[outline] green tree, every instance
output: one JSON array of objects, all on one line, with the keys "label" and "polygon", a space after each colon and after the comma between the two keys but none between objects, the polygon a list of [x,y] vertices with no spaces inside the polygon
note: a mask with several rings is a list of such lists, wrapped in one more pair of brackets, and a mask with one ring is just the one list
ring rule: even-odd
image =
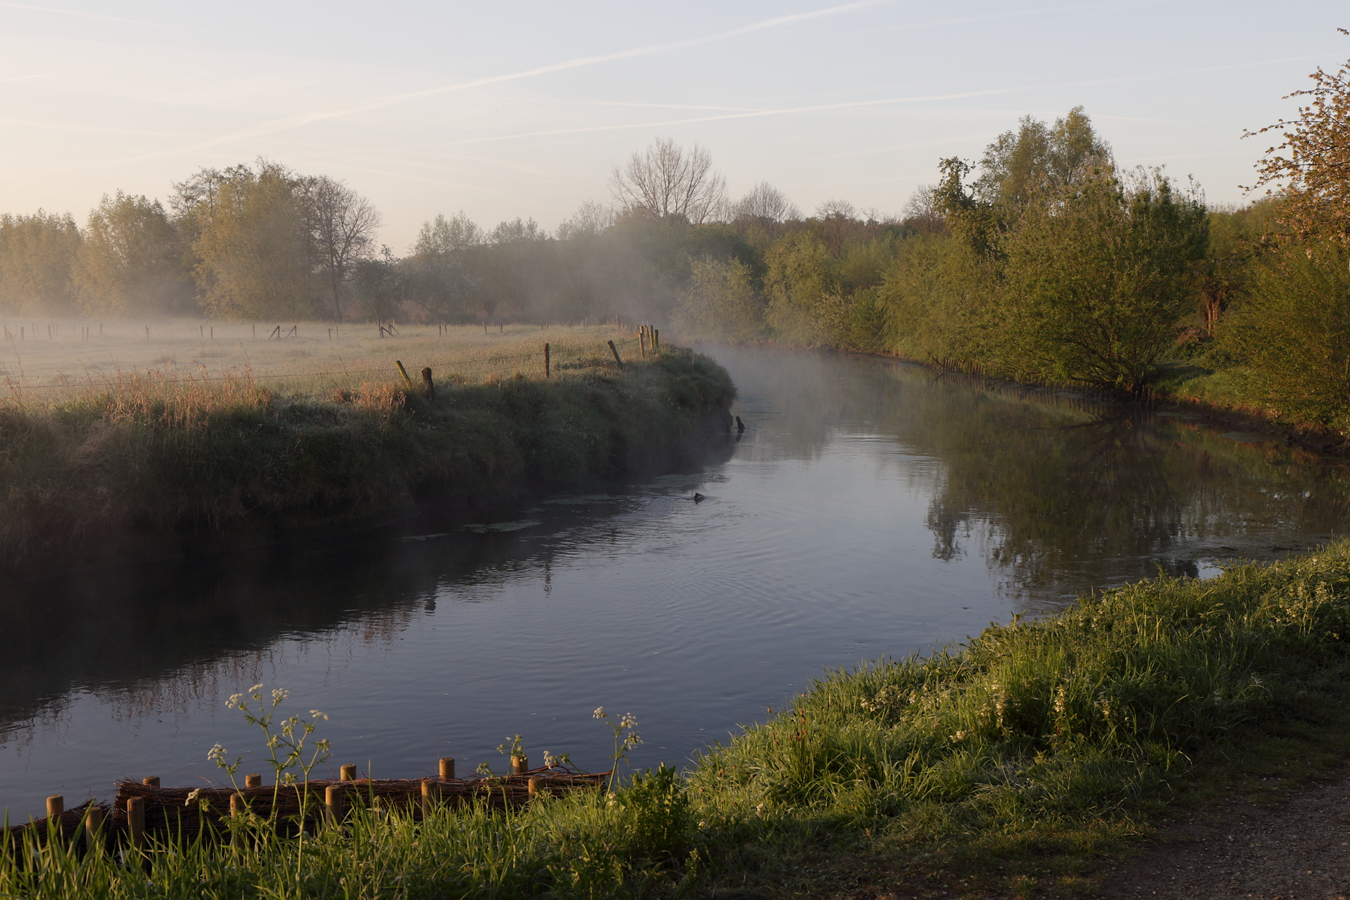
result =
[{"label": "green tree", "polygon": [[1206,208],[1195,190],[1181,191],[1159,173],[1139,170],[1123,178],[1101,171],[1084,182],[1031,199],[1000,241],[1004,262],[995,316],[997,358],[1002,368],[1015,377],[1096,385],[1133,393],[1143,387],[1157,358],[1175,342],[1179,321],[1194,308],[1190,274],[1193,262],[1202,256],[1207,240]]},{"label": "green tree", "polygon": [[767,272],[765,278],[765,289],[769,299],[767,321],[780,338],[791,342],[810,345],[822,343],[822,330],[819,324],[819,315],[827,307],[834,305],[840,288],[835,270],[836,262],[824,240],[807,232],[798,232],[784,237],[774,244],[767,256]]},{"label": "green tree", "polygon": [[764,321],[765,301],[757,287],[753,272],[749,265],[735,258],[725,259],[703,256],[692,261],[690,283],[683,293],[675,314],[676,323],[688,332],[737,341],[751,340],[758,336]]},{"label": "green tree", "polygon": [[0,214],[0,309],[7,314],[66,314],[74,311],[77,296],[72,274],[82,239],[79,229],[71,216],[52,214],[41,210],[31,215]]},{"label": "green tree", "polygon": [[1220,319],[1229,307],[1244,291],[1250,280],[1256,258],[1271,248],[1276,232],[1274,220],[1279,203],[1269,197],[1243,208],[1220,208],[1209,211],[1209,239],[1206,253],[1196,266],[1196,285],[1200,302],[1200,311],[1207,334],[1212,338],[1216,335]]},{"label": "green tree", "polygon": [[481,228],[461,210],[448,218],[439,213],[434,219],[424,223],[410,250],[410,255],[402,263],[405,274],[405,297],[412,305],[421,309],[423,315],[437,321],[468,321],[480,279],[471,273],[471,263],[487,238]]},{"label": "green tree", "polygon": [[994,286],[987,257],[976,253],[968,243],[943,234],[919,233],[900,243],[896,259],[888,269],[878,298],[885,312],[885,345],[907,357],[950,365],[985,361],[987,345],[992,344],[990,315]]},{"label": "green tree", "polygon": [[301,191],[302,179],[280,164],[259,160],[254,170],[242,165],[224,171],[207,169],[175,187],[174,206],[183,220],[184,232],[192,236],[191,253],[204,308],[217,315],[258,318],[310,316],[315,310],[315,256]]},{"label": "green tree", "polygon": [[1059,194],[1087,181],[1096,170],[1110,167],[1111,149],[1095,132],[1082,106],[1077,106],[1051,126],[1029,116],[1022,119],[1018,130],[1005,132],[987,147],[980,164],[981,176],[972,184],[976,197],[990,206],[1005,210],[1015,210],[1032,201]]},{"label": "green tree", "polygon": [[1350,272],[1346,271],[1350,250],[1333,242],[1304,244],[1288,244],[1265,256],[1253,268],[1250,284],[1219,334],[1245,364],[1246,386],[1254,399],[1289,416],[1333,428],[1350,435]]},{"label": "green tree", "polygon": [[104,196],[98,206],[91,211],[74,270],[82,308],[89,313],[127,314],[134,313],[181,313],[191,307],[193,298],[190,274],[184,266],[182,240],[159,201],[125,194],[119,190],[113,197]]}]

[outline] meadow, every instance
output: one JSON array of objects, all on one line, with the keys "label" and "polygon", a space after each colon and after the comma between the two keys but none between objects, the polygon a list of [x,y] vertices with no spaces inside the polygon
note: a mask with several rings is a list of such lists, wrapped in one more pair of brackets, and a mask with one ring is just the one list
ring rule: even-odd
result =
[{"label": "meadow", "polygon": [[642,357],[639,334],[631,327],[506,324],[484,326],[396,325],[388,335],[375,323],[255,323],[226,320],[170,319],[141,322],[121,321],[0,319],[0,380],[10,401],[34,404],[56,401],[137,378],[207,385],[242,378],[289,397],[324,398],[336,390],[354,391],[364,382],[402,382],[393,360],[400,359],[415,380],[422,367],[432,367],[434,379],[474,384],[520,376],[535,379],[544,378],[543,347],[547,342],[559,376],[580,365],[613,361],[606,342],[613,339],[623,360]]},{"label": "meadow", "polygon": [[[145,326],[97,326],[56,323],[49,339],[29,340],[31,323],[8,343],[7,396],[0,394],[0,567],[93,547],[105,556],[161,550],[166,540],[209,539],[237,526],[272,533],[305,526],[355,522],[404,510],[425,498],[467,502],[508,496],[526,489],[561,489],[675,464],[690,451],[700,430],[723,423],[735,388],[716,363],[675,346],[643,357],[641,338],[633,331],[579,327],[414,328],[383,337],[375,324],[327,331],[306,323],[288,337],[252,337],[252,326],[173,323]],[[419,373],[430,367],[437,391],[426,392]],[[545,377],[544,343],[550,347],[551,372]],[[624,363],[614,360],[611,340]]]}]

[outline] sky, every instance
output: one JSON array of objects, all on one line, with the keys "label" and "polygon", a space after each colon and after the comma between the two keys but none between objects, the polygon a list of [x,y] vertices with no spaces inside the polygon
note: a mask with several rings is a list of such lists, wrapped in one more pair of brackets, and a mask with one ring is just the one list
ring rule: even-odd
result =
[{"label": "sky", "polygon": [[1067,3],[990,0],[945,4],[907,0],[829,0],[633,2],[412,2],[149,0],[0,2],[0,213],[69,212],[82,224],[102,196],[119,190],[168,201],[173,185],[200,170],[268,158],[304,174],[334,176],[371,200],[384,216],[379,240],[404,254],[424,221],[461,210],[485,228],[522,216],[552,230],[586,201],[608,202],[613,168],[660,136],[707,149],[734,199],[766,180],[809,214],[826,200],[845,200],[859,209],[898,215],[917,186],[936,181],[941,157],[978,159],[986,145],[1027,115],[1051,122],[1080,104],[1124,165],[1163,166],[1176,179],[1194,177],[1211,203],[1243,203],[1269,136],[1242,139],[1243,133],[1298,114],[1287,94],[1309,86],[1314,69],[1337,70],[1350,56],[1350,3],[1298,0],[1283,7],[1242,0],[1159,0]]}]

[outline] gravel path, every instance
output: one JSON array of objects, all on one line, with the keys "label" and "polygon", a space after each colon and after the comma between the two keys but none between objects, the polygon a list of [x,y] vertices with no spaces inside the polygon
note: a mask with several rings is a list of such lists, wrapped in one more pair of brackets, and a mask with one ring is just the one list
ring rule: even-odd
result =
[{"label": "gravel path", "polygon": [[1248,898],[1263,900],[1343,900],[1350,895],[1350,773],[1343,773],[1339,780],[1291,790],[1278,804],[1269,806],[1242,799],[1211,806],[1184,822],[1161,831],[1153,847],[1100,879],[1102,900],[1136,900],[1140,898],[1173,898],[1189,900]]}]

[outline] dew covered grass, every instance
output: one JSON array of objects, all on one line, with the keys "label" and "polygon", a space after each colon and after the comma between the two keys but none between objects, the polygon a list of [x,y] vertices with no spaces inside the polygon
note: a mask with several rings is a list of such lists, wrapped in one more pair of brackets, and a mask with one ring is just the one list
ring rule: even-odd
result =
[{"label": "dew covered grass", "polygon": [[603,793],[550,799],[505,815],[472,808],[438,813],[425,823],[392,811],[356,810],[345,828],[300,841],[258,836],[231,846],[160,847],[148,877],[111,860],[48,849],[2,863],[0,891],[14,896],[525,897],[852,897],[907,892],[973,896],[1082,896],[1101,863],[1152,830],[1165,810],[1256,779],[1314,776],[1350,753],[1350,642],[1350,542],[1269,566],[1236,565],[1214,580],[1158,578],[1086,598],[1055,617],[993,625],[966,643],[928,655],[827,674],[777,714],[702,755],[681,777],[665,768]]}]

